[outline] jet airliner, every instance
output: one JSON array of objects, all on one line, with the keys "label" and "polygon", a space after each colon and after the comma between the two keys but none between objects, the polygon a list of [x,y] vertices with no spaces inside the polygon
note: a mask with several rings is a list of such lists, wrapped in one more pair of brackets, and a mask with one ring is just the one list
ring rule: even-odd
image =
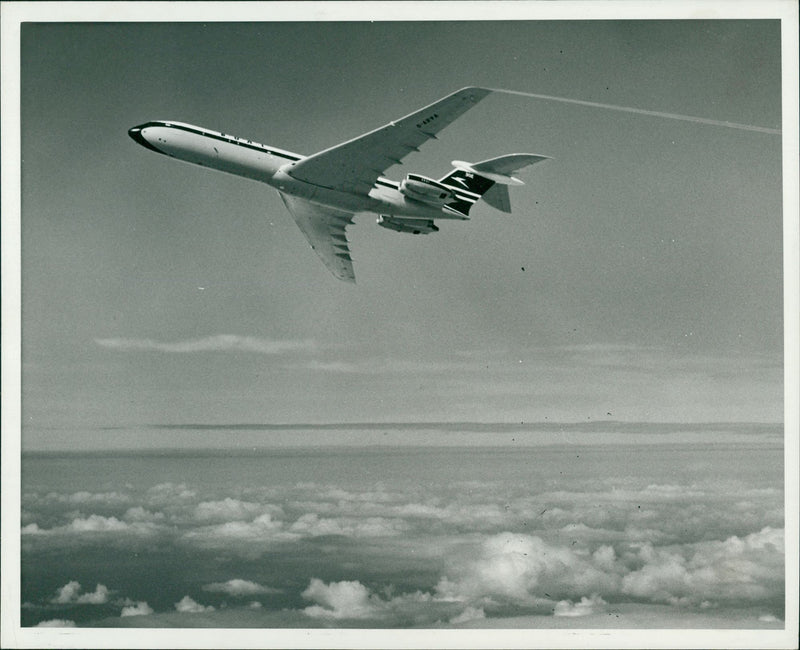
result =
[{"label": "jet airliner", "polygon": [[127,132],[136,142],[149,149],[183,161],[263,182],[275,188],[313,249],[332,273],[341,280],[354,282],[355,278],[346,231],[356,213],[378,214],[377,225],[400,233],[426,234],[438,231],[435,219],[468,220],[471,206],[481,199],[500,211],[511,212],[508,186],[524,184],[511,173],[549,157],[534,154],[516,153],[477,162],[452,161],[453,169],[439,181],[411,172],[399,183],[381,175],[432,138],[489,94],[492,90],[468,86],[382,127],[309,156],[305,156],[230,135],[176,121],[151,121],[132,128]]}]

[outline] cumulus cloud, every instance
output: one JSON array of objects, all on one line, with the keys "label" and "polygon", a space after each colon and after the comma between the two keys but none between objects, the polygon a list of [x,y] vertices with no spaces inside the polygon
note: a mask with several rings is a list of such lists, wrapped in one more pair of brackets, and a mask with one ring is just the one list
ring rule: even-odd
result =
[{"label": "cumulus cloud", "polygon": [[252,519],[254,517],[261,514],[269,514],[273,516],[280,516],[284,513],[279,506],[243,501],[228,497],[222,500],[200,502],[195,506],[193,514],[194,519],[201,522],[216,521],[222,522]]},{"label": "cumulus cloud", "polygon": [[130,522],[149,523],[163,522],[166,518],[163,512],[158,512],[154,513],[140,506],[136,506],[127,509],[123,516],[123,519]]},{"label": "cumulus cloud", "polygon": [[71,581],[59,589],[56,596],[50,601],[55,604],[70,604],[74,603],[81,604],[104,604],[108,602],[109,591],[105,585],[97,584],[95,591],[81,594],[82,587],[78,581]]},{"label": "cumulus cloud", "polygon": [[231,544],[236,545],[245,545],[247,549],[255,546],[259,548],[266,543],[293,541],[301,537],[297,533],[286,531],[282,521],[273,519],[269,512],[257,517],[252,521],[230,521],[222,524],[199,527],[186,533],[182,539],[187,542],[207,548],[229,548]]},{"label": "cumulus cloud", "polygon": [[436,587],[437,593],[443,597],[467,602],[497,605],[535,606],[541,600],[558,595],[614,592],[618,590],[619,577],[594,565],[590,556],[576,552],[570,548],[548,544],[538,537],[506,532],[486,538],[477,549],[467,548],[450,562],[448,574],[442,578]]},{"label": "cumulus cloud", "polygon": [[72,620],[54,619],[42,621],[37,624],[36,627],[52,628],[65,627],[75,627],[76,623]]},{"label": "cumulus cloud", "polygon": [[44,498],[45,501],[54,501],[67,504],[81,505],[90,504],[101,504],[114,505],[127,502],[130,498],[128,495],[118,492],[109,492],[97,493],[85,491],[79,491],[68,494],[62,494],[54,492],[47,493]]},{"label": "cumulus cloud", "polygon": [[341,619],[345,618],[356,619],[375,617],[380,611],[377,601],[363,584],[357,581],[349,581],[333,582],[328,585],[316,578],[312,578],[308,588],[301,594],[304,599],[315,601],[316,605],[310,606],[302,610],[309,616],[315,618],[321,617],[326,618]]},{"label": "cumulus cloud", "polygon": [[98,604],[105,604],[108,600],[108,590],[103,584],[98,584],[94,592],[80,595],[76,601],[77,603]]},{"label": "cumulus cloud", "polygon": [[137,350],[173,353],[222,352],[250,352],[268,355],[273,355],[297,351],[312,351],[317,347],[314,341],[308,340],[279,340],[245,336],[221,334],[211,336],[172,342],[161,342],[151,339],[121,338],[112,338],[94,339],[99,346],[115,350],[126,351],[133,351]]},{"label": "cumulus cloud", "polygon": [[574,604],[568,600],[559,601],[556,605],[553,612],[554,616],[561,617],[575,617],[586,616],[602,610],[606,603],[602,598],[595,594],[590,597],[582,597],[580,601]]},{"label": "cumulus cloud", "polygon": [[175,604],[175,608],[178,612],[194,614],[201,613],[212,612],[216,609],[212,606],[205,606],[200,604],[193,600],[190,596],[186,595],[182,600]]},{"label": "cumulus cloud", "polygon": [[720,603],[741,607],[758,602],[779,602],[783,595],[784,545],[783,530],[767,528],[743,537],[732,536],[723,541],[711,541],[669,546],[654,546],[648,542],[636,545],[623,545],[624,551],[619,557],[611,545],[601,545],[592,552],[578,547],[554,545],[534,536],[504,533],[488,537],[476,546],[466,545],[450,559],[447,571],[435,588],[438,597],[460,601],[475,606],[501,608],[505,605],[535,609],[541,607],[545,599],[559,599],[553,612],[557,616],[583,616],[601,610],[607,598],[633,597],[640,601],[707,608]]},{"label": "cumulus cloud", "polygon": [[93,514],[86,518],[75,518],[68,527],[75,532],[104,532],[111,531],[115,532],[124,531],[129,529],[129,525],[119,520],[115,517],[107,517]]},{"label": "cumulus cloud", "polygon": [[642,567],[624,576],[622,586],[623,593],[650,600],[674,604],[699,603],[705,600],[742,602],[763,600],[780,596],[784,577],[784,531],[766,528],[742,538],[734,536],[722,541],[703,542],[681,547],[655,548],[647,543],[639,550],[639,558],[643,563]]},{"label": "cumulus cloud", "polygon": [[260,584],[255,582],[242,579],[231,579],[226,582],[205,584],[202,588],[205,591],[223,593],[236,597],[242,597],[260,594],[278,593],[281,591]]},{"label": "cumulus cloud", "polygon": [[471,621],[483,619],[485,618],[485,611],[481,608],[476,608],[468,606],[459,614],[450,619],[450,623],[456,625]]},{"label": "cumulus cloud", "polygon": [[759,622],[775,623],[780,621],[781,620],[771,614],[766,614],[758,617]]},{"label": "cumulus cloud", "polygon": [[162,504],[173,505],[177,502],[185,501],[193,499],[197,496],[197,492],[189,487],[185,484],[175,484],[171,482],[166,482],[155,485],[147,490],[147,499],[152,504]]},{"label": "cumulus cloud", "polygon": [[737,494],[751,496],[734,514],[731,510],[733,491],[727,486],[706,484],[683,486],[655,483],[629,487],[621,481],[612,482],[607,489],[586,480],[586,490],[580,490],[582,481],[578,481],[573,491],[520,492],[516,494],[500,493],[489,483],[466,486],[459,492],[439,493],[437,498],[410,490],[402,494],[380,491],[350,492],[334,488],[317,490],[312,499],[292,502],[297,508],[330,520],[345,517],[381,517],[391,521],[396,530],[445,533],[452,532],[500,532],[506,530],[559,529],[581,542],[612,542],[630,539],[663,543],[691,541],[708,537],[710,530],[729,535],[757,530],[766,525],[779,526],[783,523],[781,508],[765,508],[763,504],[775,502],[781,496],[773,491],[742,490]]},{"label": "cumulus cloud", "polygon": [[[314,483],[257,484],[228,490],[204,484],[162,483],[151,488],[127,486],[123,492],[30,494],[23,543],[34,549],[61,548],[65,543],[139,545],[155,536],[174,552],[185,553],[188,545],[252,560],[288,541],[294,554],[326,552],[340,571],[346,562],[363,560],[363,573],[335,575],[349,579],[326,583],[314,577],[302,595],[308,601],[291,615],[322,625],[344,620],[383,625],[483,625],[479,619],[526,615],[559,617],[558,625],[602,619],[609,603],[689,612],[693,607],[711,617],[747,608],[766,625],[784,614],[782,490],[764,483],[752,484],[715,475],[677,486],[674,478],[648,474],[639,476],[544,478],[534,486],[475,480],[433,486],[412,483],[387,486],[382,482],[359,487]],[[261,606],[267,611],[274,603],[252,599],[274,592],[256,570],[248,575],[240,563],[234,574],[215,565],[220,582],[197,583],[191,589],[240,598],[238,611]],[[100,587],[84,594],[77,582],[63,586],[55,596],[62,604],[99,602],[108,595]],[[406,571],[420,581],[398,596],[388,581],[371,590],[358,580],[401,574]],[[188,596],[175,605],[176,613],[213,611]],[[150,613],[147,602],[117,601],[132,616]],[[322,541],[319,536],[346,537]],[[40,602],[54,597],[45,592]]]},{"label": "cumulus cloud", "polygon": [[410,625],[429,624],[444,617],[451,617],[457,608],[454,604],[435,600],[431,594],[418,591],[393,597],[382,598],[377,594],[373,593],[364,585],[358,581],[340,581],[327,584],[316,578],[312,578],[308,588],[301,593],[302,597],[317,603],[302,610],[305,615],[311,618],[337,620],[343,619],[362,620],[368,619],[378,622],[400,625]]},{"label": "cumulus cloud", "polygon": [[22,535],[34,535],[38,536],[51,535],[107,533],[125,534],[129,533],[142,535],[152,533],[155,529],[154,525],[149,522],[136,521],[129,523],[120,520],[113,516],[107,517],[100,515],[93,514],[86,517],[76,517],[68,524],[47,529],[41,529],[37,523],[29,524],[21,529]]},{"label": "cumulus cloud", "polygon": [[141,616],[153,614],[153,609],[144,601],[139,601],[132,605],[127,605],[122,608],[120,616],[124,617]]},{"label": "cumulus cloud", "polygon": [[346,517],[328,518],[320,517],[315,513],[307,513],[298,518],[290,527],[290,531],[306,536],[341,535],[352,537],[376,537],[396,535],[405,531],[408,527],[405,521],[394,518],[372,517],[360,518]]},{"label": "cumulus cloud", "polygon": [[[717,611],[721,603],[740,608],[760,602],[780,602],[783,592],[783,531],[767,528],[751,535],[673,547],[655,547],[648,543],[636,545],[623,544],[619,553],[610,545],[599,545],[594,550],[561,546],[534,536],[504,532],[473,543],[462,543],[449,559],[446,572],[431,591],[381,597],[356,580],[326,583],[314,577],[301,596],[314,603],[302,610],[310,618],[337,620],[371,620],[393,624],[428,624],[444,619],[457,626],[489,616],[500,617],[521,611],[564,618],[578,618],[601,614],[607,609],[607,599],[665,604]],[[759,621],[773,623],[772,614],[764,614]]]},{"label": "cumulus cloud", "polygon": [[56,596],[51,601],[52,603],[59,604],[65,604],[74,602],[76,600],[81,589],[80,583],[76,581],[71,581],[59,589]]}]

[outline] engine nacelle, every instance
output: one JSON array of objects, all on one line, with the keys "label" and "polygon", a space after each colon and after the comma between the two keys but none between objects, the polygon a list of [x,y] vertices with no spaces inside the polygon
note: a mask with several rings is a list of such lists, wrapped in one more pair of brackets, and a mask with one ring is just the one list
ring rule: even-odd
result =
[{"label": "engine nacelle", "polygon": [[455,198],[454,190],[439,182],[417,174],[408,174],[401,184],[399,190],[403,195],[411,199],[425,203],[437,205],[442,205]]},{"label": "engine nacelle", "polygon": [[411,219],[387,216],[382,214],[377,220],[379,226],[398,232],[402,232],[414,234],[427,234],[440,231],[432,220]]}]

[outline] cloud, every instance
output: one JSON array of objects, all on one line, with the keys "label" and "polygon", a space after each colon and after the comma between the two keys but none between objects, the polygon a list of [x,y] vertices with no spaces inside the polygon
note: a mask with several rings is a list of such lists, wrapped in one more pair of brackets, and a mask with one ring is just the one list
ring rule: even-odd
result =
[{"label": "cloud", "polygon": [[249,596],[257,594],[280,593],[280,590],[275,589],[250,581],[242,579],[232,579],[222,583],[212,583],[202,586],[203,591],[224,593],[236,597],[240,597]]},{"label": "cloud", "polygon": [[[126,486],[124,499],[109,493],[72,492],[65,495],[30,493],[22,541],[36,551],[81,544],[142,545],[158,535],[159,545],[185,555],[188,546],[212,550],[227,558],[234,554],[250,561],[285,544],[287,554],[324,553],[336,564],[338,582],[325,583],[315,577],[302,594],[308,601],[290,614],[321,626],[347,619],[384,625],[483,625],[481,620],[523,615],[558,619],[553,625],[604,619],[606,603],[701,612],[720,619],[738,608],[752,610],[754,615],[783,617],[783,511],[779,484],[694,469],[696,478],[682,485],[647,462],[630,475],[623,473],[598,477],[581,450],[565,452],[554,474],[544,473],[534,485],[490,480],[451,481],[449,474],[438,476],[439,484],[377,482],[357,488],[337,484],[288,481],[281,484],[251,484],[225,491],[205,484],[162,483],[151,488]],[[259,594],[274,593],[260,571],[248,574],[242,563],[234,574],[213,573],[221,582],[197,582],[191,589],[234,597],[243,612]],[[65,585],[54,597],[64,603],[101,602],[105,587],[83,594],[78,583]],[[174,613],[210,610],[190,598]],[[86,514],[74,510],[87,504],[103,506],[102,514]],[[118,601],[118,607],[146,610],[134,601]],[[347,574],[347,562],[359,563],[358,573]],[[272,615],[272,603],[264,598],[263,613]],[[395,585],[389,576],[414,576]],[[569,481],[561,478],[560,469],[573,472]],[[347,538],[320,540],[321,535]]]},{"label": "cloud", "polygon": [[155,525],[149,522],[136,521],[129,523],[120,520],[113,516],[109,517],[93,514],[86,517],[77,517],[68,524],[63,526],[58,526],[48,529],[41,529],[37,523],[30,524],[20,529],[23,535],[43,536],[50,535],[79,535],[99,533],[131,534],[140,535],[152,534],[155,530]]},{"label": "cloud", "polygon": [[268,513],[272,516],[282,516],[282,509],[278,506],[243,501],[228,497],[222,500],[201,502],[195,506],[193,517],[199,521],[231,521],[251,519],[258,515]]},{"label": "cloud", "polygon": [[109,591],[105,585],[97,584],[94,592],[88,593],[80,594],[81,586],[79,582],[75,581],[71,581],[58,590],[57,594],[51,601],[51,603],[58,604],[104,604],[108,602]]},{"label": "cloud", "polygon": [[71,620],[53,619],[39,622],[36,627],[52,628],[67,627],[75,627],[76,623]]},{"label": "cloud", "polygon": [[198,603],[186,594],[182,600],[175,604],[175,609],[181,613],[188,613],[192,614],[212,612],[216,609],[212,606],[205,606]]},{"label": "cloud", "polygon": [[308,370],[324,372],[339,373],[359,373],[363,371],[363,369],[359,364],[355,363],[340,361],[329,361],[311,360],[303,365],[302,367]]},{"label": "cloud", "polygon": [[274,520],[268,512],[249,522],[243,521],[229,521],[218,525],[202,526],[188,532],[181,538],[185,541],[207,548],[231,548],[231,544],[262,547],[265,543],[293,541],[300,538],[299,534],[285,530],[283,521]]},{"label": "cloud", "polygon": [[163,522],[166,518],[163,512],[158,512],[154,513],[140,506],[136,506],[126,510],[123,516],[123,519],[131,522],[148,523]]},{"label": "cloud", "polygon": [[153,613],[153,609],[144,601],[140,601],[133,605],[124,606],[121,611],[120,617],[128,617],[149,615]]},{"label": "cloud", "polygon": [[429,625],[442,620],[456,617],[460,609],[461,622],[478,619],[485,614],[476,608],[463,608],[460,604],[436,599],[432,594],[419,591],[391,597],[392,587],[386,588],[385,598],[371,591],[359,581],[343,581],[326,584],[317,578],[312,578],[308,588],[301,594],[303,598],[317,603],[302,610],[305,615],[313,619],[341,620],[346,619],[364,621],[368,619],[372,622],[393,626]]},{"label": "cloud", "polygon": [[350,581],[332,582],[328,585],[313,577],[308,588],[301,594],[304,599],[315,601],[317,605],[309,606],[303,610],[305,614],[313,618],[354,619],[370,618],[379,615],[381,609],[376,599],[370,595],[369,591],[364,585],[357,581]]},{"label": "cloud", "polygon": [[129,529],[130,525],[117,519],[116,517],[107,517],[93,514],[86,518],[76,518],[69,524],[68,528],[75,532],[106,532],[110,531],[115,532],[125,531]]},{"label": "cloud", "polygon": [[298,518],[290,527],[291,532],[306,536],[341,535],[351,537],[377,537],[398,535],[409,528],[403,520],[378,517],[355,518],[351,517],[323,518],[314,513],[307,513]]},{"label": "cloud", "polygon": [[783,591],[784,567],[784,531],[765,527],[760,531],[741,538],[734,536],[722,541],[702,542],[682,547],[655,548],[648,544],[642,545],[638,558],[644,563],[642,567],[627,574],[622,581],[623,593],[657,602],[676,604],[699,604],[703,601],[753,602],[781,598]]},{"label": "cloud", "polygon": [[124,503],[130,500],[130,496],[117,492],[112,492],[96,493],[85,491],[80,491],[69,494],[59,494],[55,492],[48,493],[44,498],[47,501],[53,501],[78,505],[93,504],[115,505]]},{"label": "cloud", "polygon": [[97,345],[110,349],[122,351],[153,351],[171,353],[228,352],[250,352],[268,355],[274,355],[298,351],[314,351],[317,347],[316,342],[309,340],[278,340],[244,336],[222,334],[205,337],[166,343],[151,339],[117,338],[94,339]]},{"label": "cloud", "polygon": [[485,619],[485,613],[483,608],[476,608],[469,606],[458,615],[451,618],[449,622],[456,625],[467,622],[483,619]]},{"label": "cloud", "polygon": [[451,559],[448,572],[435,587],[441,597],[476,604],[498,606],[507,605],[535,607],[543,600],[560,595],[618,592],[619,577],[594,565],[591,557],[565,547],[548,544],[538,537],[506,532],[486,538],[477,549],[463,549],[460,557]]},{"label": "cloud", "polygon": [[197,492],[191,489],[185,484],[176,484],[169,482],[164,482],[156,485],[148,489],[147,493],[148,501],[154,504],[173,504],[177,501],[183,501],[192,499],[197,496]]},{"label": "cloud", "polygon": [[75,601],[81,589],[80,583],[76,581],[71,581],[59,589],[56,597],[51,600],[52,603],[59,604],[64,604],[71,603]]},{"label": "cloud", "polygon": [[720,603],[742,607],[756,603],[779,603],[783,597],[784,545],[784,530],[767,528],[743,537],[732,536],[723,541],[706,541],[682,545],[654,546],[649,542],[621,544],[621,555],[610,545],[600,545],[592,552],[577,545],[566,547],[546,542],[535,536],[506,533],[490,536],[477,545],[465,545],[448,560],[447,570],[434,589],[437,597],[455,600],[474,606],[492,608],[495,613],[507,605],[540,610],[545,600],[558,599],[553,613],[557,616],[580,616],[596,613],[605,603],[604,598],[645,601],[703,608],[713,607]]},{"label": "cloud", "polygon": [[[387,589],[385,599],[354,579],[326,584],[315,577],[301,596],[314,603],[301,611],[310,618],[337,620],[371,620],[390,625],[430,624],[444,619],[457,626],[490,616],[495,619],[523,611],[536,615],[567,619],[603,615],[607,608],[607,599],[616,602],[649,602],[656,606],[692,607],[698,610],[719,611],[720,605],[747,609],[757,603],[779,605],[783,596],[783,531],[769,528],[743,537],[658,548],[649,543],[621,545],[618,553],[612,545],[603,544],[594,548],[563,547],[535,536],[507,532],[489,536],[474,543],[459,543],[447,560],[447,570],[432,590],[391,597],[391,589]],[[770,614],[763,614],[760,622],[775,622]]]},{"label": "cloud", "polygon": [[582,597],[580,602],[574,604],[570,601],[566,600],[559,601],[556,605],[553,612],[554,616],[561,617],[579,617],[594,614],[597,610],[601,610],[607,603],[597,595],[593,594],[590,598]]},{"label": "cloud", "polygon": [[103,584],[97,584],[95,591],[92,593],[87,593],[79,596],[76,602],[80,604],[82,603],[95,604],[105,604],[108,600],[108,590]]},{"label": "cloud", "polygon": [[[594,480],[591,490],[587,479],[585,487],[579,480],[572,491],[561,490],[536,493],[499,493],[491,483],[453,486],[451,493],[441,493],[434,499],[427,494],[410,490],[404,494],[373,490],[356,493],[319,487],[307,498],[287,501],[292,511],[304,511],[290,527],[293,531],[313,533],[324,525],[334,534],[357,534],[363,531],[353,523],[371,517],[382,518],[385,531],[418,531],[422,533],[484,532],[554,530],[583,544],[616,543],[626,539],[670,543],[707,538],[711,532],[720,536],[752,532],[768,525],[782,524],[781,506],[763,507],[774,502],[781,496],[776,492],[732,491],[729,486],[700,484],[684,486],[653,484],[640,487],[617,481],[605,489]],[[733,513],[734,502],[747,498]]]}]

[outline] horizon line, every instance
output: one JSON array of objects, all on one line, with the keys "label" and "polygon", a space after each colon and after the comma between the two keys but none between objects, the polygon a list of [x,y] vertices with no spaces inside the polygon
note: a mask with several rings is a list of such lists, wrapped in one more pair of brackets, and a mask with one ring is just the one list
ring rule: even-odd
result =
[{"label": "horizon line", "polygon": [[193,430],[204,431],[213,430],[270,431],[303,429],[308,430],[330,430],[353,429],[360,430],[376,428],[398,429],[455,428],[483,429],[491,427],[503,429],[552,428],[605,427],[628,428],[645,426],[656,428],[668,427],[672,428],[763,427],[783,427],[785,422],[751,421],[656,421],[612,420],[608,419],[598,420],[587,419],[583,421],[566,421],[546,420],[510,422],[490,421],[389,421],[385,422],[365,421],[349,422],[295,423],[248,422],[232,423],[153,423],[141,425],[98,427],[99,430],[117,430],[134,428],[138,426],[149,429],[162,430]]}]

